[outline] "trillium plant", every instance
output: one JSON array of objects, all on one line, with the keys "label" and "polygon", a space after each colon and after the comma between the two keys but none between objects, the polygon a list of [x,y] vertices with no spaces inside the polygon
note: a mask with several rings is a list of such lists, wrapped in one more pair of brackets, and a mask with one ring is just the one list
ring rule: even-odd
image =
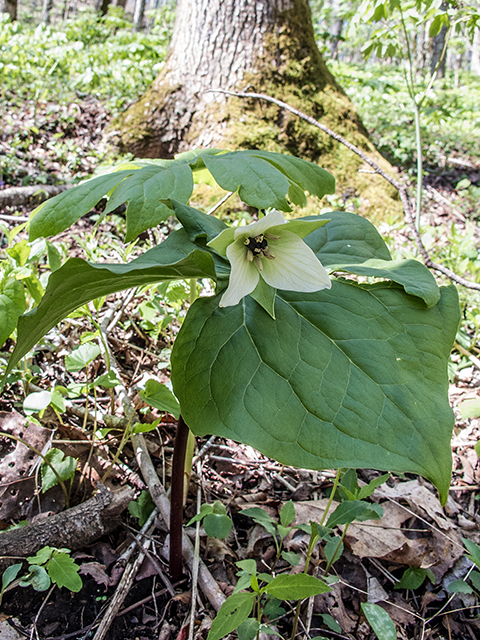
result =
[{"label": "trillium plant", "polygon": [[[215,283],[215,295],[201,296],[190,306],[174,345],[171,358],[171,380],[182,413],[179,422],[199,436],[212,434],[248,444],[282,463],[308,469],[365,468],[422,475],[436,485],[442,502],[446,502],[451,475],[450,440],[454,417],[447,398],[447,365],[460,317],[457,293],[453,286],[439,287],[429,270],[416,260],[393,260],[383,239],[369,220],[341,210],[299,218],[297,209],[306,204],[308,194],[319,198],[334,191],[334,177],[316,165],[294,157],[269,152],[205,150],[183,154],[172,160],[136,161],[74,187],[36,208],[30,221],[30,240],[51,236],[66,229],[104,198],[108,198],[105,216],[126,202],[126,242],[132,242],[140,233],[174,216],[178,224],[163,242],[126,264],[94,263],[72,257],[51,274],[44,297],[34,310],[18,318],[16,347],[10,358],[9,371],[57,323],[86,302],[125,289],[164,281],[209,279]],[[237,193],[241,200],[257,211],[253,224],[235,227],[188,205],[196,182],[203,181]]]}]

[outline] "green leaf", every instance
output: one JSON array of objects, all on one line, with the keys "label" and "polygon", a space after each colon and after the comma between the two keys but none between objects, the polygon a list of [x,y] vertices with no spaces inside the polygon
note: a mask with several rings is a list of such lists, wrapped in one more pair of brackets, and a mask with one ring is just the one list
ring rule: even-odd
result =
[{"label": "green leaf", "polygon": [[111,212],[124,202],[128,202],[126,214],[127,225],[126,242],[134,240],[140,233],[149,228],[157,225],[172,215],[172,210],[162,200],[173,198],[185,202],[189,201],[193,188],[193,178],[191,168],[186,164],[173,164],[167,167],[154,164],[148,164],[139,170],[134,172],[119,184],[113,193],[105,210],[105,215]]},{"label": "green leaf", "polygon": [[469,553],[469,559],[480,569],[480,547],[472,541],[465,538],[461,538],[464,545]]},{"label": "green leaf", "polygon": [[246,204],[261,209],[274,207],[282,211],[292,211],[285,197],[289,189],[289,182],[285,175],[263,159],[255,157],[244,151],[238,151],[230,153],[203,157],[204,163],[220,187],[228,191],[236,192],[238,190],[239,196]]},{"label": "green leaf", "polygon": [[68,372],[76,372],[80,371],[86,367],[101,354],[101,350],[99,346],[90,342],[88,342],[74,349],[70,354],[65,357],[65,367]]},{"label": "green leaf", "polygon": [[469,578],[472,584],[477,591],[479,591],[480,589],[480,572],[473,570],[470,574]]},{"label": "green leaf", "polygon": [[371,603],[362,603],[361,608],[374,632],[379,640],[396,640],[397,636],[395,626],[388,614],[383,608],[378,605]]},{"label": "green leaf", "polygon": [[368,485],[361,487],[358,495],[358,499],[362,500],[372,495],[376,488],[380,486],[387,481],[391,474],[387,473],[382,475],[381,476],[370,481]]},{"label": "green leaf", "polygon": [[[219,297],[197,299],[186,317],[172,351],[172,383],[186,422],[196,435],[212,434],[246,443],[284,464],[310,469],[353,468],[372,468],[384,471],[419,473],[437,485],[442,502],[447,499],[451,473],[450,439],[453,425],[453,414],[448,401],[447,364],[460,317],[457,292],[454,287],[442,287],[440,303],[428,309],[419,298],[407,294],[395,282],[366,285],[334,280],[331,289],[309,294],[277,291],[275,321],[249,296],[233,307],[219,308]],[[328,224],[307,237],[328,229]]]},{"label": "green leaf", "polygon": [[241,571],[245,572],[249,575],[253,575],[256,574],[257,570],[256,561],[253,559],[248,559],[240,561],[239,561],[235,563],[241,570]]},{"label": "green leaf", "polygon": [[426,570],[421,568],[415,567],[408,567],[404,572],[399,582],[396,583],[394,587],[396,589],[407,589],[414,590],[421,586],[427,576]]},{"label": "green leaf", "polygon": [[143,490],[135,501],[131,501],[128,506],[128,510],[132,517],[137,518],[139,526],[142,527],[144,525],[154,508],[154,504],[151,497],[150,492]]},{"label": "green leaf", "polygon": [[[293,156],[280,154],[266,151],[255,151],[246,152],[254,156],[267,160],[276,167],[302,189],[308,192],[321,198],[325,195],[335,193],[335,179],[329,172],[315,164]],[[289,196],[292,195],[289,188]]]},{"label": "green leaf", "polygon": [[275,319],[275,301],[276,289],[267,284],[263,279],[264,278],[259,278],[258,283],[254,290],[250,295],[258,304],[262,306],[272,319]]},{"label": "green leaf", "polygon": [[55,245],[48,240],[46,243],[48,263],[52,272],[57,270],[62,264],[62,257],[59,251]]},{"label": "green leaf", "polygon": [[27,559],[30,564],[41,565],[45,564],[49,560],[56,549],[47,545],[39,550],[35,555],[27,558]]},{"label": "green leaf", "polygon": [[229,534],[232,528],[232,520],[226,515],[212,513],[206,516],[203,521],[204,529],[208,536],[209,536],[221,539],[226,538]]},{"label": "green leaf", "polygon": [[[423,264],[415,260],[392,260],[389,251],[377,230],[368,220],[357,215],[345,212],[329,212],[317,217],[317,219],[330,219],[329,223],[309,234],[305,241],[317,255],[323,265],[333,271],[343,271],[354,274],[392,280],[403,286],[406,292],[423,299],[428,307],[435,305],[440,298],[440,291],[433,275]],[[312,219],[308,217],[300,220]],[[348,234],[344,231],[348,227]]]},{"label": "green leaf", "polygon": [[342,633],[342,629],[341,627],[335,619],[329,614],[321,614],[321,617],[324,623],[327,627],[333,631],[338,634]]},{"label": "green leaf", "polygon": [[51,274],[45,294],[39,306],[29,313],[19,318],[17,345],[9,361],[7,372],[55,325],[80,306],[96,298],[126,289],[162,281],[196,277],[216,277],[212,254],[191,243],[184,230],[180,230],[171,234],[164,242],[128,264],[92,264],[78,258],[70,259],[59,269]]},{"label": "green leaf", "polygon": [[53,236],[67,229],[82,216],[89,212],[108,192],[137,169],[118,171],[94,178],[82,184],[67,190],[43,203],[33,211],[30,226],[29,240],[32,241],[39,237]]},{"label": "green leaf", "polygon": [[251,518],[257,523],[264,527],[266,531],[275,537],[276,533],[277,524],[273,518],[265,511],[258,507],[251,507],[241,511],[240,514]]},{"label": "green leaf", "polygon": [[301,556],[297,553],[293,552],[282,551],[281,556],[288,563],[293,566],[298,566],[301,560]]},{"label": "green leaf", "polygon": [[457,593],[470,594],[474,592],[472,588],[465,580],[459,579],[453,581],[447,586],[447,590],[451,593]]},{"label": "green leaf", "polygon": [[461,414],[462,419],[476,418],[480,416],[480,398],[470,398],[459,403],[458,408]]},{"label": "green leaf", "polygon": [[312,232],[305,238],[305,242],[317,255],[324,266],[330,268],[336,265],[349,265],[360,264],[370,259],[377,259],[387,261],[392,259],[387,246],[374,225],[365,218],[352,213],[335,211],[312,217],[306,217],[301,220],[317,219],[329,219],[328,224]]},{"label": "green leaf", "polygon": [[431,271],[418,261],[410,259],[406,260],[387,261],[375,259],[370,259],[359,265],[345,265],[329,266],[334,270],[347,272],[359,275],[372,276],[379,278],[389,279],[402,285],[407,293],[417,296],[423,299],[429,308],[438,302],[440,295],[440,291],[435,279]]},{"label": "green leaf", "polygon": [[172,200],[172,205],[176,216],[183,226],[191,241],[194,242],[201,238],[205,238],[207,242],[213,239],[223,231],[228,228],[224,222],[215,216],[206,214],[194,208]]},{"label": "green leaf", "polygon": [[379,519],[383,516],[384,510],[380,505],[357,500],[340,503],[329,517],[327,521],[327,527],[333,528],[338,525],[348,524],[356,521],[361,522],[373,519]]},{"label": "green leaf", "polygon": [[19,563],[8,566],[2,575],[2,588],[0,594],[4,592],[4,591],[16,578],[19,572],[22,567],[22,563]]},{"label": "green leaf", "polygon": [[47,571],[53,583],[57,584],[58,587],[65,587],[72,592],[76,592],[80,591],[83,585],[81,577],[78,575],[79,567],[68,554],[60,552],[55,552],[53,556],[47,565]]},{"label": "green leaf", "polygon": [[162,412],[167,412],[173,415],[178,419],[180,415],[180,406],[173,393],[163,384],[153,379],[148,379],[145,385],[145,390],[140,390],[140,396],[143,401]]},{"label": "green leaf", "polygon": [[24,288],[21,282],[13,278],[7,278],[0,290],[0,347],[4,344],[16,328],[18,318],[25,310],[25,297]]},{"label": "green leaf", "polygon": [[100,386],[107,389],[113,388],[122,383],[121,382],[113,371],[110,371],[107,373],[99,376],[92,382],[90,386]]},{"label": "green leaf", "polygon": [[280,511],[280,521],[283,527],[288,527],[292,523],[295,517],[295,507],[293,502],[294,501],[290,500],[285,503],[282,507]]},{"label": "green leaf", "polygon": [[247,618],[238,628],[237,632],[238,640],[254,640],[260,627],[260,623],[254,618]]},{"label": "green leaf", "polygon": [[252,610],[256,595],[253,593],[237,593],[227,598],[221,607],[217,615],[213,621],[207,640],[219,640],[239,627],[249,616]]},{"label": "green leaf", "polygon": [[50,578],[47,572],[43,567],[36,565],[30,565],[29,568],[29,573],[23,577],[19,584],[20,587],[26,587],[31,586],[37,591],[43,591],[47,590],[50,586],[51,582]]},{"label": "green leaf", "polygon": [[331,536],[326,542],[324,547],[324,551],[326,559],[329,564],[334,564],[341,556],[343,552],[344,548],[343,542],[340,536]]},{"label": "green leaf", "polygon": [[330,587],[322,581],[312,576],[301,573],[294,575],[279,575],[264,587],[264,591],[281,600],[299,600],[331,591]]},{"label": "green leaf", "polygon": [[[45,457],[56,470],[61,480],[65,481],[73,477],[75,472],[77,460],[70,456],[65,456],[64,452],[56,448],[52,448],[46,453]],[[42,486],[42,492],[44,493],[52,487],[58,484],[58,480],[57,476],[46,462],[43,462],[41,466]]]},{"label": "green leaf", "polygon": [[29,246],[27,240],[23,239],[15,244],[10,248],[6,249],[7,254],[14,259],[18,266],[23,267],[26,263],[29,257],[31,250],[31,246]]}]

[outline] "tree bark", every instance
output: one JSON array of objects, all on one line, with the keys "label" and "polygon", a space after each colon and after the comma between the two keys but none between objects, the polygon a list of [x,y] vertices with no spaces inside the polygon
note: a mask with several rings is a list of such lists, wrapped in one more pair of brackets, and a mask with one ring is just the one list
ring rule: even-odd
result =
[{"label": "tree bark", "polygon": [[[447,28],[443,25],[440,32],[437,35],[433,37],[432,44],[432,51],[430,65],[431,73],[433,73],[439,62],[443,52],[445,44],[445,40],[447,32]],[[446,62],[446,51],[438,67],[438,76],[443,78],[445,76]],[[447,6],[447,2],[442,2],[441,9],[445,10]]]},{"label": "tree bark", "polygon": [[18,0],[0,0],[0,12],[8,13],[12,22],[17,20],[18,14]]},{"label": "tree bark", "polygon": [[321,159],[322,166],[333,171],[340,180],[354,173],[358,165],[335,141],[273,105],[251,100],[242,100],[209,91],[217,89],[243,91],[248,88],[254,91],[271,95],[312,116],[365,150],[375,153],[366,131],[350,101],[326,66],[316,45],[308,0],[265,0],[261,3],[248,0],[179,0],[172,41],[164,68],[145,95],[115,122],[120,148],[139,157],[156,157],[171,158],[177,153],[194,147],[239,148],[256,148],[289,153],[315,162]]},{"label": "tree bark", "polygon": [[141,30],[143,26],[144,19],[145,5],[145,0],[136,0],[133,21],[135,30]]},{"label": "tree bark", "polygon": [[53,7],[53,0],[43,0],[42,8],[41,21],[42,23],[46,25],[50,24],[51,16],[51,11]]}]

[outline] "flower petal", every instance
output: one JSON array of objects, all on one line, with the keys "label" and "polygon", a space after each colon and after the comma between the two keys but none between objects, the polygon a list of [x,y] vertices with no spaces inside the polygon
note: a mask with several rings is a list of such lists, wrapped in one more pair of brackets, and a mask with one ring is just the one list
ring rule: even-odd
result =
[{"label": "flower petal", "polygon": [[262,278],[271,286],[280,289],[294,291],[312,292],[331,288],[331,281],[327,272],[312,250],[294,233],[282,230],[277,232],[282,235],[278,241],[269,241],[269,247],[275,256],[275,260],[262,259],[263,269],[261,273]]},{"label": "flower petal", "polygon": [[238,239],[227,247],[227,257],[231,265],[231,273],[228,286],[220,301],[220,307],[224,307],[236,305],[241,299],[252,292],[255,288],[259,279],[259,273],[257,268],[253,262],[249,262],[247,258],[247,251],[243,239]]},{"label": "flower petal", "polygon": [[281,225],[286,223],[284,217],[280,211],[275,209],[256,222],[249,225],[238,227],[235,231],[235,239],[246,236],[251,237],[255,237],[266,232],[271,227]]},{"label": "flower petal", "polygon": [[235,237],[235,228],[230,227],[225,229],[218,235],[209,242],[208,241],[207,246],[211,247],[221,255],[225,256],[227,247],[234,241]]}]

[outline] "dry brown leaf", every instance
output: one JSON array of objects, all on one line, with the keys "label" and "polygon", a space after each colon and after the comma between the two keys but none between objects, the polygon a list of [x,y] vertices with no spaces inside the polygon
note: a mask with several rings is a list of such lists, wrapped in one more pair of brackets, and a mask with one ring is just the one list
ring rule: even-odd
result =
[{"label": "dry brown leaf", "polygon": [[[8,521],[24,514],[22,508],[27,501],[32,498],[36,485],[32,473],[38,457],[29,447],[25,445],[8,438],[0,438],[0,519]],[[13,410],[12,412],[0,412],[0,431],[22,438],[37,450],[42,451],[52,436],[52,432],[38,424],[29,421],[23,416]]]},{"label": "dry brown leaf", "polygon": [[106,573],[106,569],[105,565],[95,562],[88,562],[80,565],[79,573],[83,575],[88,575],[92,577],[98,584],[102,584],[108,586],[110,582],[110,579]]},{"label": "dry brown leaf", "polygon": [[330,592],[316,596],[314,600],[314,613],[325,613],[331,615],[340,626],[344,632],[349,633],[355,629],[356,623],[347,613],[344,604],[345,597],[341,593],[346,587],[340,583],[337,583],[332,585],[332,589]]},{"label": "dry brown leaf", "polygon": [[387,485],[383,485],[375,491],[374,496],[381,498],[391,498],[397,500],[407,501],[411,509],[422,516],[428,515],[441,528],[446,531],[455,529],[455,523],[446,517],[438,498],[435,494],[417,480],[405,482],[399,482],[393,488]]}]

